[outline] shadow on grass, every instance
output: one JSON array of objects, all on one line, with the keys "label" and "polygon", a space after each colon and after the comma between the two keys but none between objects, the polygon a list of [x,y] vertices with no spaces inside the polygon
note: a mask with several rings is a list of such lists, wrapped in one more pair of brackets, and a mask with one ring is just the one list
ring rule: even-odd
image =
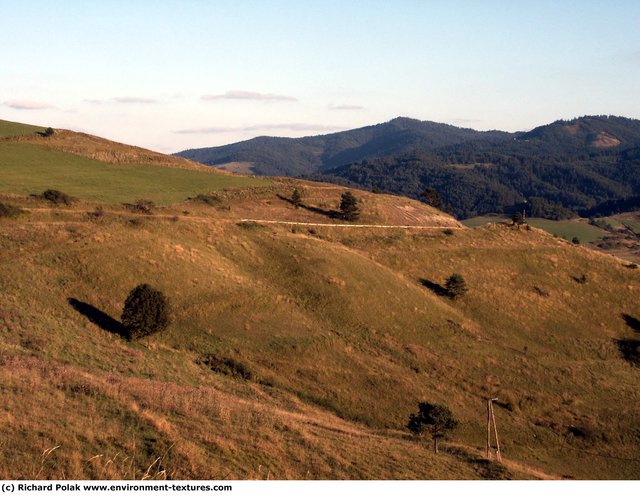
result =
[{"label": "shadow on grass", "polygon": [[628,326],[632,329],[637,332],[640,332],[640,320],[628,314],[624,313],[623,312],[622,317]]},{"label": "shadow on grass", "polygon": [[633,365],[640,367],[640,340],[634,339],[618,339],[616,343],[621,354],[624,359]]},{"label": "shadow on grass", "polygon": [[441,296],[450,297],[449,293],[446,288],[439,284],[434,282],[427,279],[422,278],[418,281],[424,286],[434,292],[436,295]]},{"label": "shadow on grass", "polygon": [[[322,215],[332,219],[342,218],[340,211],[323,209],[322,208],[309,206],[301,203],[298,207],[321,215]],[[277,195],[278,198],[293,205],[295,205],[292,199],[282,195],[278,194]]]},{"label": "shadow on grass", "polygon": [[125,338],[127,335],[126,329],[122,323],[92,305],[73,298],[68,298],[67,300],[71,307],[79,313],[86,317],[90,321],[105,331],[113,333]]},{"label": "shadow on grass", "polygon": [[499,462],[487,460],[486,458],[477,455],[473,453],[457,447],[443,447],[442,451],[451,455],[463,462],[474,466],[479,476],[484,479],[489,480],[509,480],[514,479],[514,475],[505,467]]}]

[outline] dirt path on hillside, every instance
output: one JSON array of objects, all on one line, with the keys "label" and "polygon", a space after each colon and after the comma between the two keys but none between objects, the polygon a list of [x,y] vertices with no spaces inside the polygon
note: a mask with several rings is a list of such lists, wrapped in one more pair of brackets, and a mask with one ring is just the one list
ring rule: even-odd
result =
[{"label": "dirt path on hillside", "polygon": [[292,221],[266,220],[262,219],[240,219],[239,222],[248,222],[270,224],[297,225],[327,227],[339,227],[360,228],[364,228],[413,229],[465,229],[464,227],[452,226],[425,226],[403,225],[362,224],[345,224],[323,223],[316,223]]},{"label": "dirt path on hillside", "polygon": [[[364,224],[311,223],[311,222],[243,218],[237,219],[203,217],[199,216],[185,215],[159,214],[155,213],[150,215],[119,211],[107,210],[103,210],[104,213],[121,215],[126,214],[138,215],[143,218],[180,219],[181,221],[202,222],[219,222],[219,221],[236,223],[241,222],[249,222],[263,224],[273,224],[297,226],[297,225],[313,227],[330,227],[367,228],[400,229],[439,230],[447,229],[458,230],[465,229],[463,226],[431,226],[409,225]],[[32,212],[50,212],[57,210],[54,208],[32,207],[23,209]],[[54,220],[50,221],[34,221],[30,224],[60,224],[78,221],[69,221]],[[65,211],[63,210],[59,212],[77,214],[85,216],[87,212],[71,211]]]}]

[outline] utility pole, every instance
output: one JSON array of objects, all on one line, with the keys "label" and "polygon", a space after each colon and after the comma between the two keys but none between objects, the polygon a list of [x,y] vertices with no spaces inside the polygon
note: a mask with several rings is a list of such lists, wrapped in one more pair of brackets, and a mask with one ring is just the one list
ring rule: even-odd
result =
[{"label": "utility pole", "polygon": [[492,450],[491,441],[491,435],[492,431],[491,427],[493,426],[493,432],[495,436],[496,450],[496,459],[501,462],[501,455],[499,442],[496,421],[494,413],[492,403],[498,399],[496,398],[487,398],[487,430],[486,453],[487,459],[491,460],[491,448]]}]

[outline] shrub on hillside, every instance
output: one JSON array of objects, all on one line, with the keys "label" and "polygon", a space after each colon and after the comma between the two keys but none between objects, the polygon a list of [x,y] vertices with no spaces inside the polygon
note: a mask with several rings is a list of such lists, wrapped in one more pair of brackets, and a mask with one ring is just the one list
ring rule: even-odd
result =
[{"label": "shrub on hillside", "polygon": [[124,205],[126,208],[134,212],[148,215],[152,214],[152,212],[156,205],[152,200],[144,199],[137,199],[133,204],[125,203]]},{"label": "shrub on hillside", "polygon": [[10,204],[0,203],[0,218],[12,218],[16,217],[22,213],[24,213],[24,210],[16,206]]},{"label": "shrub on hillside", "polygon": [[463,276],[457,273],[453,273],[447,280],[445,284],[445,288],[448,296],[452,299],[456,299],[464,295],[468,292],[468,288],[464,279]]},{"label": "shrub on hillside", "polygon": [[61,191],[53,189],[48,189],[44,191],[40,197],[57,205],[63,204],[66,205],[70,205],[76,201],[75,198]]},{"label": "shrub on hillside", "polygon": [[445,437],[447,433],[453,430],[457,427],[458,423],[449,408],[443,405],[422,402],[418,404],[419,412],[410,415],[407,427],[414,435],[420,438],[425,436],[426,434],[430,434],[433,441],[434,452],[438,454],[438,443],[441,438]]},{"label": "shrub on hillside", "polygon": [[87,212],[87,214],[90,218],[97,219],[103,217],[105,212],[102,206],[97,206],[93,211],[89,212]]},{"label": "shrub on hillside", "polygon": [[199,194],[195,197],[190,199],[190,200],[201,203],[211,206],[216,206],[222,204],[222,199],[218,196],[214,194]]},{"label": "shrub on hillside", "polygon": [[525,223],[524,217],[522,213],[520,212],[515,212],[512,216],[512,221],[514,225],[521,225]]},{"label": "shrub on hillside", "polygon": [[197,363],[207,366],[212,371],[225,375],[250,381],[254,379],[254,375],[248,367],[242,363],[230,357],[222,357],[211,354],[207,354],[198,359]]},{"label": "shrub on hillside", "polygon": [[130,340],[139,338],[154,333],[159,332],[167,328],[170,322],[170,310],[167,298],[159,291],[146,284],[141,284],[132,290],[128,296],[125,302],[121,319],[126,332],[126,337]]}]

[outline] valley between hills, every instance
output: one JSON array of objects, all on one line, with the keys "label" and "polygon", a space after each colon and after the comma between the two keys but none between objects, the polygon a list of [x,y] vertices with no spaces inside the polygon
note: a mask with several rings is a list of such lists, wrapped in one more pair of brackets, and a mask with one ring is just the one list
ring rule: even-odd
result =
[{"label": "valley between hills", "polygon": [[[562,239],[539,228],[502,221],[469,228],[450,215],[414,199],[292,178],[239,175],[223,172],[187,160],[67,131],[0,121],[0,255],[0,476],[5,479],[633,479],[640,477],[640,390],[640,272],[633,262]],[[167,329],[137,340],[122,339],[120,319],[127,294],[141,282],[157,287],[170,301],[172,319]],[[406,428],[409,416],[425,401],[446,405],[459,422],[436,454]],[[485,458],[486,398],[494,398],[503,462]],[[340,197],[348,189],[359,201],[357,228],[340,218]],[[443,286],[453,272],[463,275],[469,291],[459,298],[448,297]],[[41,195],[49,189],[65,192],[67,200],[55,202]],[[299,206],[292,199],[295,189],[301,194]]]}]

